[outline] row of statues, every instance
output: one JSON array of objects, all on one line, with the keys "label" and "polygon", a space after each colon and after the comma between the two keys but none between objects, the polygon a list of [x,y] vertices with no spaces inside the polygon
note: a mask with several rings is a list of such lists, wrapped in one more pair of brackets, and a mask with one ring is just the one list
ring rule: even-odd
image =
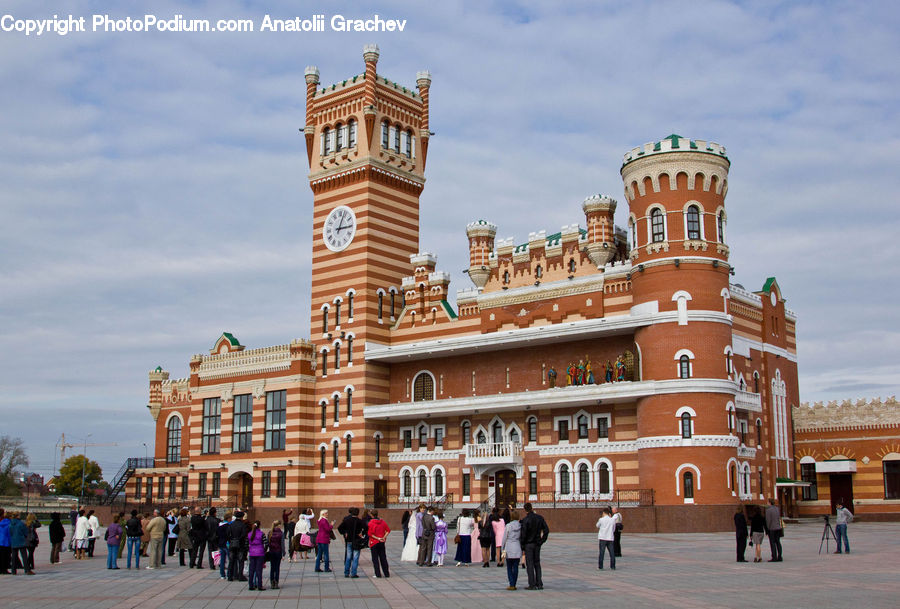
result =
[{"label": "row of statues", "polygon": [[[596,379],[594,375],[590,358],[587,354],[584,359],[580,359],[578,364],[570,363],[566,369],[566,386],[573,386],[600,384]],[[620,355],[616,359],[614,364],[607,359],[605,370],[604,383],[625,381],[626,372],[625,355]],[[547,372],[549,387],[555,388],[558,374],[552,365]]]}]

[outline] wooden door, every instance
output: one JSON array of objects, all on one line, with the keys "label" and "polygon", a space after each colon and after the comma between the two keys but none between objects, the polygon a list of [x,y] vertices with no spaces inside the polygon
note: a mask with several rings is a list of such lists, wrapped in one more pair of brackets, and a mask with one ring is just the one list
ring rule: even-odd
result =
[{"label": "wooden door", "polygon": [[241,505],[244,507],[249,508],[253,506],[253,480],[251,476],[247,474],[243,474],[241,484]]},{"label": "wooden door", "polygon": [[516,501],[516,476],[514,471],[510,470],[503,470],[495,473],[495,494],[496,506],[502,509],[509,505],[515,505]]},{"label": "wooden door", "polygon": [[374,480],[374,508],[387,508],[387,481],[383,480]]},{"label": "wooden door", "polygon": [[853,499],[852,474],[830,474],[831,513],[834,513],[836,504],[840,503],[846,508],[853,512]]}]

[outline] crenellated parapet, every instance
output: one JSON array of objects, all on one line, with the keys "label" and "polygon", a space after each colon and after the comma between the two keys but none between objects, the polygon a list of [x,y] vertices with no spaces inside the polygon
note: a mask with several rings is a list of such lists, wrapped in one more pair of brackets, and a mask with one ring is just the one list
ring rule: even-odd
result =
[{"label": "crenellated parapet", "polygon": [[803,403],[793,408],[793,422],[795,431],[814,431],[860,429],[888,426],[900,426],[900,405],[894,395],[886,399],[876,398],[870,400],[860,399],[854,401],[846,399],[841,402],[835,400],[827,402]]}]

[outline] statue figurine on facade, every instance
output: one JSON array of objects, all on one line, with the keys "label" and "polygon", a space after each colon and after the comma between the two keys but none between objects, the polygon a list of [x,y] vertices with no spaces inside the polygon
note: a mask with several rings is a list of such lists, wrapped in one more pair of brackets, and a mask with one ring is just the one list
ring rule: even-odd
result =
[{"label": "statue figurine on facade", "polygon": [[579,386],[585,384],[586,374],[585,365],[584,360],[580,359],[577,367],[576,372],[575,384]]},{"label": "statue figurine on facade", "polygon": [[591,385],[595,384],[595,379],[592,370],[591,362],[587,354],[585,357],[585,384]]},{"label": "statue figurine on facade", "polygon": [[550,388],[556,388],[556,383],[557,373],[553,367],[551,366],[547,372],[547,376]]},{"label": "statue figurine on facade", "polygon": [[613,381],[613,366],[609,360],[607,360],[605,370],[605,382],[608,383]]},{"label": "statue figurine on facade", "polygon": [[567,386],[572,386],[574,383],[574,379],[576,371],[576,367],[574,363],[570,363],[566,370],[566,381]]},{"label": "statue figurine on facade", "polygon": [[616,380],[619,381],[624,381],[625,379],[626,367],[623,356],[619,356],[616,361],[616,371],[617,375]]}]

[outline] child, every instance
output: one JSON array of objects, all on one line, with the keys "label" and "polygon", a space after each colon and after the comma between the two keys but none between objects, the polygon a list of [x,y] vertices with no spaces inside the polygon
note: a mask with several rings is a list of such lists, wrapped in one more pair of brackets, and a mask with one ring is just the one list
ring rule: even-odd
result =
[{"label": "child", "polygon": [[443,510],[438,509],[435,514],[435,531],[434,552],[437,557],[437,562],[438,566],[443,566],[444,560],[444,556],[448,550],[447,537],[448,525],[443,519]]}]

